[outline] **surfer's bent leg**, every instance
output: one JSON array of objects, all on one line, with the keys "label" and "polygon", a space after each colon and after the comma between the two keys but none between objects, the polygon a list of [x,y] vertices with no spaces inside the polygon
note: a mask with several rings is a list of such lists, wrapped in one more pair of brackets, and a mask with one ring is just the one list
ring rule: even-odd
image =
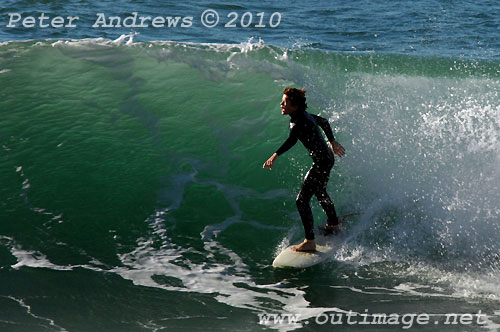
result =
[{"label": "surfer's bent leg", "polygon": [[311,208],[309,203],[315,191],[315,186],[317,185],[317,181],[320,174],[318,167],[314,163],[311,168],[306,175],[302,184],[301,190],[297,196],[296,203],[304,227],[305,235],[306,240],[314,240],[314,221]]},{"label": "surfer's bent leg", "polygon": [[330,172],[333,166],[333,162],[332,164],[327,164],[321,168],[318,181],[316,188],[315,194],[319,202],[328,218],[327,220],[327,224],[333,226],[338,225],[339,222],[333,202],[327,192],[327,185],[329,178]]}]

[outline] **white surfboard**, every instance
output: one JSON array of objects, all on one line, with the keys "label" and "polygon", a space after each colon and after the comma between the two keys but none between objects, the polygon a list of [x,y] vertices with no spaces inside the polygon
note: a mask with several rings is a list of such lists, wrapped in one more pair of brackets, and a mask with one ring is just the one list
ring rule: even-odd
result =
[{"label": "white surfboard", "polygon": [[273,261],[273,267],[278,268],[290,267],[293,268],[304,268],[312,266],[324,261],[332,257],[334,252],[338,247],[340,240],[339,235],[329,235],[331,236],[315,235],[316,248],[316,252],[300,252],[290,249],[296,245],[293,245],[288,247],[281,252]]}]

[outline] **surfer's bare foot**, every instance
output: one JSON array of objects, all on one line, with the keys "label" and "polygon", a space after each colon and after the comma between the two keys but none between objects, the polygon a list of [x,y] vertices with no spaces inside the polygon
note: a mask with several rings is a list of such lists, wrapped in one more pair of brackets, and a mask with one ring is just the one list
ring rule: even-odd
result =
[{"label": "surfer's bare foot", "polygon": [[305,239],[302,243],[296,246],[292,247],[292,250],[297,251],[303,252],[307,252],[316,251],[316,247],[315,240],[309,240]]}]

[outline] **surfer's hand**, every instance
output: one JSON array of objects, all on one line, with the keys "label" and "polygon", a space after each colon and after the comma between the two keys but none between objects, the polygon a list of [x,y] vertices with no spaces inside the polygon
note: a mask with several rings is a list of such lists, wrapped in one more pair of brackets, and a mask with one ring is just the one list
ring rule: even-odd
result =
[{"label": "surfer's hand", "polygon": [[267,168],[267,169],[271,170],[272,167],[275,159],[276,159],[277,155],[275,152],[263,165],[263,168]]},{"label": "surfer's hand", "polygon": [[345,155],[345,150],[343,146],[339,143],[336,141],[332,141],[331,143],[330,141],[330,145],[332,149],[332,150],[337,156],[342,157]]}]

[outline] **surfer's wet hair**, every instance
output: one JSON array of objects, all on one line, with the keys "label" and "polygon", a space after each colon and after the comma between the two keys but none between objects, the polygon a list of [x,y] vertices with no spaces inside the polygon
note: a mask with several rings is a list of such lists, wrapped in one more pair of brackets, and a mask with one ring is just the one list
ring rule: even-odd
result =
[{"label": "surfer's wet hair", "polygon": [[292,88],[289,87],[284,89],[283,93],[288,97],[292,104],[298,107],[298,109],[305,110],[307,107],[306,99],[305,94],[307,91],[303,89]]}]

